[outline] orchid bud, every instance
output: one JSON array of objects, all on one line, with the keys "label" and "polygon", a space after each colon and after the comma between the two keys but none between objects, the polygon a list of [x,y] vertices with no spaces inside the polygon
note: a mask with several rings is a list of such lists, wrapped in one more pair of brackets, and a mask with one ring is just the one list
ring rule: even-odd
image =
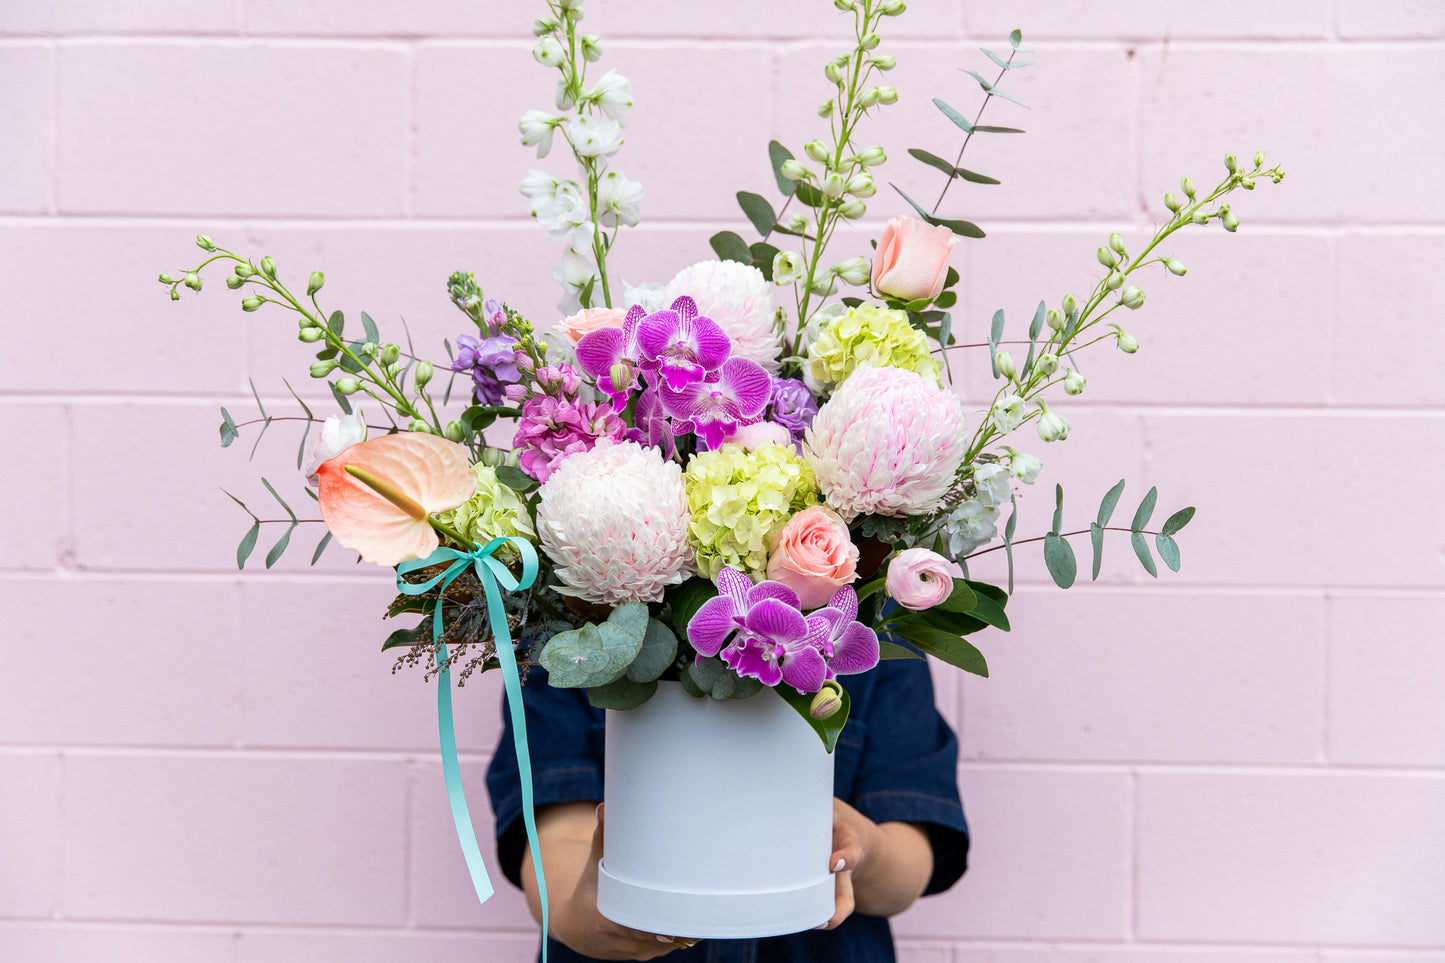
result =
[{"label": "orchid bud", "polygon": [[891,105],[897,102],[898,98],[898,94],[895,87],[885,85],[877,88],[879,96],[879,102],[884,105]]},{"label": "orchid bud", "polygon": [[822,188],[824,193],[828,198],[836,200],[842,196],[846,188],[846,182],[840,174],[835,172],[827,175],[823,183]]},{"label": "orchid bud", "polygon": [[836,714],[842,707],[842,691],[840,685],[828,679],[814,697],[810,705],[809,714],[812,719],[821,721],[829,718]]},{"label": "orchid bud", "polygon": [[879,166],[885,163],[887,159],[887,155],[881,146],[871,146],[860,152],[857,156],[858,163],[865,167],[874,167]]},{"label": "orchid bud", "polygon": [[334,359],[327,360],[314,362],[310,367],[310,376],[318,379],[327,377],[340,363]]},{"label": "orchid bud", "polygon": [[1001,376],[1008,380],[1013,380],[1017,373],[1017,368],[1013,358],[1010,352],[1006,350],[1001,350],[996,353],[994,360],[995,367]]},{"label": "orchid bud", "polygon": [[596,62],[602,55],[603,49],[600,37],[591,33],[580,37],[580,49],[585,62]]},{"label": "orchid bud", "polygon": [[1077,395],[1082,393],[1087,383],[1086,378],[1080,373],[1067,368],[1065,374],[1063,381],[1064,392],[1069,395]]},{"label": "orchid bud", "polygon": [[344,396],[348,396],[354,394],[361,389],[361,383],[355,379],[349,378],[343,378],[335,382],[335,387],[338,393]]},{"label": "orchid bud", "polygon": [[322,330],[317,328],[306,328],[298,332],[298,339],[304,343],[313,343],[322,339],[324,335]]},{"label": "orchid bud", "polygon": [[1239,168],[1238,162],[1236,156],[1232,154],[1227,154],[1224,159],[1224,163],[1226,168],[1230,173],[1234,173],[1238,172]]},{"label": "orchid bud", "polygon": [[781,175],[789,180],[797,181],[811,178],[811,172],[802,164],[794,158],[789,158],[783,162],[780,168]]},{"label": "orchid bud", "polygon": [[842,203],[838,208],[839,213],[844,219],[855,220],[862,217],[866,212],[867,208],[864,201],[856,199],[851,199]]},{"label": "orchid bud", "polygon": [[1137,352],[1139,348],[1139,344],[1136,339],[1127,333],[1124,329],[1116,326],[1116,342],[1119,349],[1126,354],[1132,354]]},{"label": "orchid bud", "polygon": [[1105,283],[1107,288],[1112,291],[1117,290],[1122,286],[1125,278],[1123,274],[1117,271],[1109,273]]},{"label": "orchid bud", "polygon": [[202,290],[202,280],[196,272],[186,272],[183,277],[183,282],[185,286],[193,290],[198,291]]},{"label": "orchid bud", "polygon": [[1066,325],[1066,321],[1062,312],[1057,309],[1049,309],[1046,313],[1046,322],[1051,329],[1055,331],[1062,331]]},{"label": "orchid bud", "polygon": [[417,389],[423,388],[431,381],[434,370],[432,363],[425,361],[419,361],[414,370],[414,378]]},{"label": "orchid bud", "polygon": [[870,63],[876,67],[879,71],[891,71],[896,65],[896,59],[890,55],[881,55],[871,59]]},{"label": "orchid bud", "polygon": [[1130,286],[1122,292],[1121,299],[1122,303],[1128,308],[1132,310],[1136,310],[1143,306],[1145,299],[1145,294],[1138,286]]},{"label": "orchid bud", "polygon": [[872,176],[866,173],[859,173],[848,179],[846,187],[846,192],[856,197],[865,198],[873,196],[877,192]]},{"label": "orchid bud", "polygon": [[1170,273],[1176,276],[1184,276],[1187,272],[1187,267],[1181,262],[1177,260],[1169,258],[1164,258],[1164,265]]},{"label": "orchid bud", "polygon": [[268,278],[274,280],[276,276],[276,266],[274,260],[269,255],[262,258],[260,267],[263,274]]},{"label": "orchid bud", "polygon": [[1101,265],[1110,268],[1115,267],[1118,263],[1118,257],[1113,251],[1105,247],[1099,247],[1096,253],[1097,259]]},{"label": "orchid bud", "polygon": [[1051,353],[1044,353],[1039,355],[1034,364],[1034,370],[1045,377],[1051,376],[1058,369],[1058,360],[1057,356]]},{"label": "orchid bud", "polygon": [[311,273],[308,281],[307,296],[313,296],[323,288],[325,282],[324,273],[318,270]]},{"label": "orchid bud", "polygon": [[633,370],[626,360],[619,360],[610,367],[609,376],[614,390],[620,390],[633,382]]},{"label": "orchid bud", "polygon": [[255,296],[250,296],[243,299],[242,304],[243,311],[249,312],[253,312],[260,308],[264,302],[262,298]]},{"label": "orchid bud", "polygon": [[465,436],[465,431],[460,421],[454,420],[447,423],[444,430],[444,436],[450,441],[460,444]]}]

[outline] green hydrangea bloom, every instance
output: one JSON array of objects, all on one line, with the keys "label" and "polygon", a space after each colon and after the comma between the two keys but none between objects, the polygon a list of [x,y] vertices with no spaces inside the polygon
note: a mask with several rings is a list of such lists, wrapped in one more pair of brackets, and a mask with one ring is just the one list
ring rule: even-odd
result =
[{"label": "green hydrangea bloom", "polygon": [[715,450],[695,454],[682,476],[691,514],[689,535],[701,574],[713,579],[723,567],[734,567],[758,581],[765,576],[770,540],[794,513],[819,501],[819,490],[811,466],[790,447],[770,443],[750,451],[730,442]]},{"label": "green hydrangea bloom", "polygon": [[821,385],[836,385],[846,379],[860,364],[869,363],[877,367],[894,367],[910,370],[938,382],[941,364],[930,355],[930,342],[923,331],[911,325],[905,312],[863,303],[825,322],[819,334],[808,347],[807,354],[810,376]]},{"label": "green hydrangea bloom", "polygon": [[460,534],[482,545],[497,537],[522,536],[535,543],[536,534],[533,522],[521,495],[498,481],[495,469],[479,462],[473,468],[477,481],[477,489],[469,500],[454,510],[436,514],[438,520],[452,527]]}]

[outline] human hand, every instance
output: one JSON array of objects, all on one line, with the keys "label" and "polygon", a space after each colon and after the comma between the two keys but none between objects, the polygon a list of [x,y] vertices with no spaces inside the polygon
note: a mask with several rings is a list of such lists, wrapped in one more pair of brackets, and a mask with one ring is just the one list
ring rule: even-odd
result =
[{"label": "human hand", "polygon": [[[552,913],[551,934],[571,949],[585,956],[607,960],[653,960],[678,949],[689,948],[698,941],[650,933],[623,926],[603,916],[597,909],[598,866],[603,854],[603,806],[599,804],[595,811],[595,823],[585,861],[572,891],[559,899]],[[591,814],[579,811],[574,816],[580,826],[581,819]]]},{"label": "human hand", "polygon": [[819,929],[830,930],[841,924],[856,908],[854,889],[855,872],[866,871],[868,854],[878,840],[880,833],[878,825],[848,804],[835,797],[833,801],[833,827],[832,850],[829,862],[830,869],[835,875],[835,910],[833,916]]}]

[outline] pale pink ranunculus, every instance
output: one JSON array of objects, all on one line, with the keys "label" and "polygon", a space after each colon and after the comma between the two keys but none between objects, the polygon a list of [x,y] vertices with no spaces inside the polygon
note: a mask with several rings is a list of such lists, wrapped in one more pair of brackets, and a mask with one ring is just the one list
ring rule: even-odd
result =
[{"label": "pale pink ranunculus", "polygon": [[585,334],[605,328],[622,328],[627,314],[625,309],[598,307],[582,309],[558,322],[554,330],[575,345]]},{"label": "pale pink ranunculus", "polygon": [[953,577],[962,577],[962,572],[957,564],[930,550],[923,548],[910,548],[899,552],[890,563],[885,579],[885,589],[902,607],[915,611],[932,608],[948,598],[954,587]]},{"label": "pale pink ranunculus", "polygon": [[839,588],[856,580],[859,551],[851,540],[847,525],[833,509],[820,505],[804,509],[793,515],[773,539],[766,573],[768,579],[783,583],[796,593],[804,610],[816,608],[827,603]]},{"label": "pale pink ranunculus", "polygon": [[753,450],[769,443],[774,443],[793,448],[793,436],[789,430],[776,422],[760,421],[747,425],[740,426],[724,438],[724,442],[735,442],[747,450]]},{"label": "pale pink ranunculus", "polygon": [[942,291],[948,271],[950,251],[960,238],[946,227],[929,225],[912,218],[901,216],[890,219],[885,227],[878,244],[872,275],[873,286],[876,292],[906,301],[936,298]]}]

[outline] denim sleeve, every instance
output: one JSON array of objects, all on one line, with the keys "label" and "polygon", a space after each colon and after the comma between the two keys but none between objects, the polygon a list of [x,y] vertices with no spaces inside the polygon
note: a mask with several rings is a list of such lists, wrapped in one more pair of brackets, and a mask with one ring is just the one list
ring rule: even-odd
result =
[{"label": "denim sleeve", "polygon": [[925,824],[933,851],[934,869],[924,895],[941,892],[951,887],[966,870],[969,836],[957,784],[958,744],[955,735],[936,708],[928,664],[920,660],[888,660],[877,665],[869,700],[866,738],[862,748],[850,802],[873,822],[902,821]]},{"label": "denim sleeve", "polygon": [[[578,801],[603,801],[602,712],[590,706],[584,690],[555,688],[547,684],[545,673],[533,667],[522,693],[533,772],[533,787],[535,807]],[[513,744],[510,713],[503,707],[503,731],[485,778],[494,814],[499,865],[504,876],[519,888],[522,855],[526,844],[517,760]]]}]

